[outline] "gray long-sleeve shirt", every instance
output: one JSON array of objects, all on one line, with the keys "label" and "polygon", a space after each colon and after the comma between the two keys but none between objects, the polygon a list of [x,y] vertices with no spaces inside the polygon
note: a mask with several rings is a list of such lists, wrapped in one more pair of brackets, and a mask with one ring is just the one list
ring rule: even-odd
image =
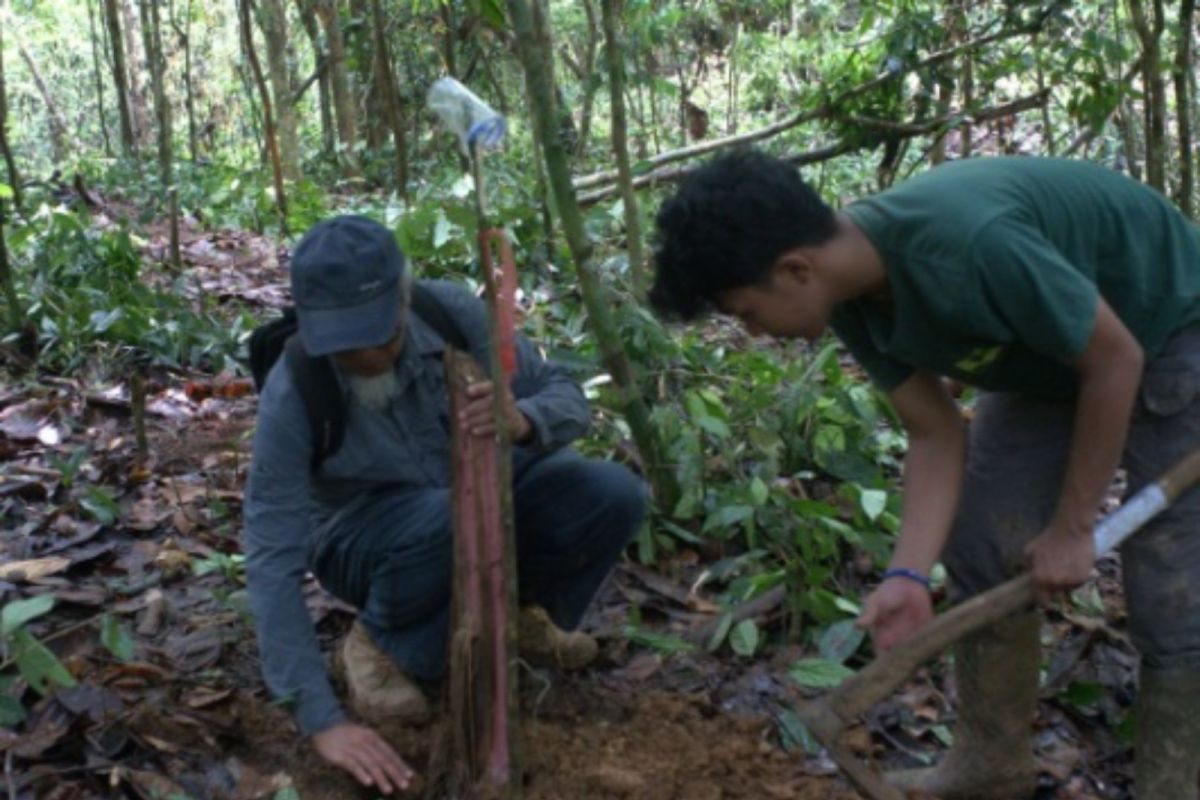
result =
[{"label": "gray long-sleeve shirt", "polygon": [[[396,365],[399,393],[388,409],[376,412],[359,405],[342,381],[348,407],[344,442],[338,451],[325,460],[316,474],[311,471],[313,448],[305,406],[281,357],[272,370],[261,393],[244,512],[249,599],[256,623],[264,676],[273,694],[292,701],[299,726],[305,735],[320,732],[345,718],[332,688],[302,593],[309,540],[341,514],[350,513],[372,488],[384,484],[400,487],[445,487],[450,485],[448,415],[442,363],[444,341],[432,327],[410,311],[404,349]],[[585,432],[590,414],[581,388],[558,367],[544,360],[527,340],[518,336],[518,369],[512,384],[517,407],[531,422],[534,433],[529,447],[546,451],[565,445]],[[460,287],[446,282],[425,282],[463,334],[480,364],[487,365],[487,312],[482,302]]]}]

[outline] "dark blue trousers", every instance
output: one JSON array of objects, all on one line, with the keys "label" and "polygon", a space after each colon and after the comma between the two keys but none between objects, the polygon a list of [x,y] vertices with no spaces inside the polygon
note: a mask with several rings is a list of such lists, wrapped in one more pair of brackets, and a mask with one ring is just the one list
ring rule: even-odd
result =
[{"label": "dark blue trousers", "polygon": [[[323,533],[310,552],[310,567],[326,589],[360,609],[360,618],[375,642],[409,674],[423,680],[437,680],[445,670],[450,614],[453,553],[450,490],[445,488],[386,490]],[[570,630],[580,623],[586,608],[641,523],[646,507],[646,491],[643,482],[618,463],[586,459],[568,448],[539,455],[516,448],[513,460],[514,512],[518,544],[519,595],[522,603],[543,606],[557,625]]]}]

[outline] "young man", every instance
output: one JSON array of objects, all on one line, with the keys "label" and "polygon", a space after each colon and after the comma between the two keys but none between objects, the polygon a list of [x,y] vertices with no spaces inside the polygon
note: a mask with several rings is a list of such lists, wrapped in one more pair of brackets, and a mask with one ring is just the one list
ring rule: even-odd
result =
[{"label": "young man", "polygon": [[[1200,443],[1200,232],[1158,193],[1101,166],[1067,160],[1000,158],[949,163],[839,212],[832,211],[787,163],[757,152],[741,152],[713,160],[689,177],[658,214],[657,276],[650,300],[664,314],[690,319],[712,308],[738,317],[751,333],[818,340],[828,325],[886,393],[908,432],[904,510],[899,538],[885,579],[867,599],[860,623],[872,630],[877,647],[885,650],[912,635],[933,617],[926,576],[940,556],[960,598],[988,589],[1027,565],[1042,600],[1085,582],[1096,560],[1090,533],[1117,466],[1124,463],[1132,493]],[[1139,800],[1195,800],[1200,776],[1200,492],[1193,492],[1122,548],[1130,632],[1143,657],[1135,736]],[[937,770],[895,777],[898,784],[942,798],[1029,797],[1036,777],[1029,736],[1038,690],[1039,616],[1030,612],[961,643],[954,657],[960,705],[954,746]],[[983,392],[968,430],[942,379],[948,376]]]},{"label": "young man", "polygon": [[[429,705],[418,681],[433,682],[444,673],[450,606],[452,559],[448,408],[443,375],[444,329],[451,324],[481,363],[487,364],[488,326],[484,304],[465,290],[446,283],[422,283],[422,288],[441,309],[441,326],[411,310],[412,279],[391,231],[368,218],[348,216],[320,222],[297,245],[290,269],[301,343],[308,357],[331,357],[346,410],[342,446],[313,468],[314,442],[303,396],[284,355],[270,372],[260,400],[245,507],[248,585],[266,681],[274,693],[292,702],[299,726],[324,759],[387,794],[408,784],[412,772],[374,729],[349,722],[332,690],[302,594],[301,580],[310,569],[331,593],[361,609],[341,651],[352,707],[366,721],[417,721],[429,716]],[[566,446],[585,431],[590,416],[581,388],[519,337],[518,368],[511,386],[477,383],[463,420],[475,436],[494,437],[492,395],[502,391],[513,448],[513,487],[522,608],[518,621],[520,653],[531,662],[567,668],[585,666],[597,653],[594,640],[572,630],[642,519],[646,497],[642,483],[617,463],[585,460]]]}]

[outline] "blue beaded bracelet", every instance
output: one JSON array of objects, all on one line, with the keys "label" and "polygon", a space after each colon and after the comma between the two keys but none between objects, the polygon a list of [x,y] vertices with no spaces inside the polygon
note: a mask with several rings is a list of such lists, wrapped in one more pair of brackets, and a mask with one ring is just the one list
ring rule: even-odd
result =
[{"label": "blue beaded bracelet", "polygon": [[930,578],[914,570],[903,568],[892,568],[887,570],[883,573],[882,580],[885,581],[891,578],[904,578],[919,583],[928,591],[932,591],[932,586]]}]

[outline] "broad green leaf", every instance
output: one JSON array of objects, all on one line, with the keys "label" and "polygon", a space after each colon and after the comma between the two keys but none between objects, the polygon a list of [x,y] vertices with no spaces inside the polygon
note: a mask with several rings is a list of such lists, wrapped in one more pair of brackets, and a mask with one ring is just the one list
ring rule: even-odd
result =
[{"label": "broad green leaf", "polygon": [[821,658],[811,658],[798,661],[790,668],[790,676],[800,685],[810,688],[834,688],[841,684],[845,679],[853,675],[853,671],[841,664]]},{"label": "broad green leaf", "polygon": [[739,524],[754,515],[754,508],[746,505],[731,505],[722,507],[708,516],[703,527],[705,532],[720,528],[726,528]]},{"label": "broad green leaf", "polygon": [[755,506],[762,506],[766,504],[769,493],[768,487],[762,479],[756,476],[751,482],[749,489],[751,498]]},{"label": "broad green leaf", "polygon": [[865,631],[857,627],[854,620],[844,620],[829,627],[822,635],[818,644],[819,651],[822,658],[841,665],[856,652],[865,638]]},{"label": "broad green leaf", "polygon": [[21,628],[12,638],[17,666],[23,676],[32,688],[40,694],[45,695],[49,692],[51,683],[66,688],[75,686],[76,682],[74,678],[54,653],[47,648],[26,630]]},{"label": "broad green leaf", "polygon": [[631,642],[668,654],[694,652],[695,646],[679,637],[655,633],[631,626],[627,626],[624,633]]},{"label": "broad green leaf", "polygon": [[838,596],[834,601],[835,607],[843,612],[857,616],[862,613],[861,605],[844,597]]},{"label": "broad green leaf", "polygon": [[731,613],[727,613],[722,616],[714,633],[707,645],[708,652],[714,652],[718,650],[728,634],[732,626],[733,621],[733,617]]},{"label": "broad green leaf", "polygon": [[26,715],[26,710],[16,698],[6,694],[0,694],[0,728],[10,728],[14,727],[25,719]]},{"label": "broad green leaf", "polygon": [[88,487],[87,496],[80,501],[80,506],[86,511],[97,521],[106,526],[114,525],[120,514],[120,507],[107,491],[97,486]]},{"label": "broad green leaf", "polygon": [[14,197],[14,194],[11,186],[5,183],[0,182],[0,199],[10,199]]},{"label": "broad green leaf", "polygon": [[747,619],[737,624],[730,633],[729,638],[730,644],[735,653],[744,657],[751,657],[757,650],[760,638],[758,627],[753,619]]},{"label": "broad green leaf", "polygon": [[860,507],[869,520],[875,522],[886,509],[888,497],[886,491],[874,489],[863,489],[860,494]]},{"label": "broad green leaf", "polygon": [[822,747],[812,734],[796,712],[790,709],[786,709],[779,712],[776,719],[779,725],[783,747],[787,750],[794,750],[799,748],[810,754],[816,754],[820,752]]},{"label": "broad green leaf", "polygon": [[1097,683],[1076,681],[1071,683],[1062,691],[1058,695],[1058,699],[1077,708],[1094,705],[1102,700],[1104,692],[1101,686]]},{"label": "broad green leaf", "polygon": [[677,538],[692,544],[702,544],[704,540],[685,528],[664,518],[658,520],[658,524]]},{"label": "broad green leaf", "polygon": [[433,247],[438,250],[449,240],[451,231],[451,223],[444,213],[439,211],[435,222],[433,234]]},{"label": "broad green leaf", "polygon": [[731,431],[727,423],[715,417],[707,415],[696,417],[695,421],[698,425],[708,432],[719,438],[726,438],[731,435]]},{"label": "broad green leaf", "polygon": [[105,648],[116,658],[120,661],[125,662],[132,660],[134,653],[134,641],[127,628],[121,625],[113,615],[107,614],[102,618],[101,641]]},{"label": "broad green leaf", "polygon": [[50,611],[56,602],[53,594],[45,594],[23,600],[13,601],[5,605],[0,613],[0,636],[7,637],[11,635],[24,625],[33,619]]}]

